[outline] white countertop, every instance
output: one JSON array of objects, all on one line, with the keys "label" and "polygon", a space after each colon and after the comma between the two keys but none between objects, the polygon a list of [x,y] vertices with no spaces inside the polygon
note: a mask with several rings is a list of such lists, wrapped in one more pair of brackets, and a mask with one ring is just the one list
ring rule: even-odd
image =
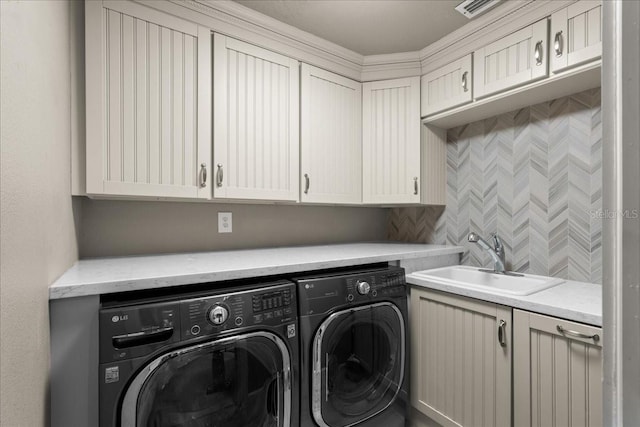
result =
[{"label": "white countertop", "polygon": [[384,243],[363,243],[275,248],[176,254],[88,259],[78,261],[49,288],[49,299],[55,299],[175,286],[299,272],[372,263],[421,258],[462,253],[464,247],[452,246],[388,242]]},{"label": "white countertop", "polygon": [[527,296],[503,295],[494,294],[477,289],[469,289],[425,279],[408,273],[406,281],[410,284],[469,297],[547,315],[597,326],[602,326],[602,285],[572,281],[566,281],[556,286]]}]

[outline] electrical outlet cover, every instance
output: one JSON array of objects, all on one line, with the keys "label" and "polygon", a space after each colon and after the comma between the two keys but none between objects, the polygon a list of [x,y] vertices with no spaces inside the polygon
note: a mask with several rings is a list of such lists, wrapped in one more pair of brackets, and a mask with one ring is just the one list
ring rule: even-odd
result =
[{"label": "electrical outlet cover", "polygon": [[218,233],[232,233],[232,212],[218,212]]}]

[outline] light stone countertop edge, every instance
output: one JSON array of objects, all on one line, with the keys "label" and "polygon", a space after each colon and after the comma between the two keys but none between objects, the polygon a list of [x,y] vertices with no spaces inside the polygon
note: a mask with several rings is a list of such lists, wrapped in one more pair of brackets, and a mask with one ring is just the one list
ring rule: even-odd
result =
[{"label": "light stone countertop edge", "polygon": [[375,263],[451,255],[464,252],[464,247],[456,246],[390,242],[303,246],[173,254],[86,259],[78,261],[49,287],[49,300],[187,285],[294,273]]},{"label": "light stone countertop edge", "polygon": [[522,296],[495,294],[478,289],[470,289],[424,279],[408,274],[407,283],[412,286],[426,288],[481,300],[567,320],[602,327],[602,286],[598,284],[570,281],[566,281],[556,286],[527,296]]}]

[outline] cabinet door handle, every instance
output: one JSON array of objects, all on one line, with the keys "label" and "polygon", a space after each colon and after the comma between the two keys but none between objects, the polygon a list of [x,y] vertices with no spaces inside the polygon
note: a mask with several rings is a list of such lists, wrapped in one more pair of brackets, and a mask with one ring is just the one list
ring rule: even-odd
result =
[{"label": "cabinet door handle", "polygon": [[536,66],[542,65],[543,61],[543,50],[542,41],[538,41],[535,46],[534,53],[534,57],[536,61]]},{"label": "cabinet door handle", "polygon": [[223,181],[223,167],[221,163],[217,164],[216,184],[217,187],[222,187]]},{"label": "cabinet door handle", "polygon": [[507,343],[506,342],[506,325],[507,325],[506,321],[505,321],[501,319],[498,326],[498,340],[501,347],[506,347]]},{"label": "cabinet door handle", "polygon": [[561,57],[563,54],[563,40],[562,31],[558,31],[555,35],[554,44],[554,48],[556,55],[556,57]]},{"label": "cabinet door handle", "polygon": [[566,329],[560,325],[556,325],[558,326],[556,328],[558,332],[562,334],[584,339],[590,339],[594,341],[594,342],[598,342],[600,339],[600,335],[596,334],[591,335],[582,333],[577,331]]},{"label": "cabinet door handle", "polygon": [[418,177],[415,177],[413,178],[414,182],[414,195],[418,195],[418,189],[419,191],[418,184]]},{"label": "cabinet door handle", "polygon": [[464,92],[467,92],[468,90],[468,71],[465,71],[462,76],[462,87]]},{"label": "cabinet door handle", "polygon": [[310,179],[308,174],[304,174],[305,182],[305,186],[304,193],[307,194],[308,194],[309,189],[310,185]]},{"label": "cabinet door handle", "polygon": [[206,165],[207,164],[203,163],[199,166],[201,166],[200,175],[200,187],[202,188],[206,187],[207,175]]}]

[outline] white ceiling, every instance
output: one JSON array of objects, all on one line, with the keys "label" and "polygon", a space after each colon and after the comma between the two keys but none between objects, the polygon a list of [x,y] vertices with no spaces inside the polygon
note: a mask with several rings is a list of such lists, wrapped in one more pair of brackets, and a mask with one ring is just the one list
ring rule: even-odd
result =
[{"label": "white ceiling", "polygon": [[420,50],[470,21],[453,9],[463,0],[235,0],[240,4],[344,47],[364,55],[385,54]]}]

